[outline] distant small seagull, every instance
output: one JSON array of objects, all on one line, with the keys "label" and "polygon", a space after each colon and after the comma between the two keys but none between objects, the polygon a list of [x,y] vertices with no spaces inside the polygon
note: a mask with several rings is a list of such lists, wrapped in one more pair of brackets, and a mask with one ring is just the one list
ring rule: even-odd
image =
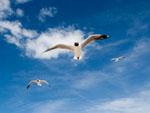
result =
[{"label": "distant small seagull", "polygon": [[111,61],[118,62],[124,59],[126,57],[124,56],[119,56],[121,57],[112,58]]},{"label": "distant small seagull", "polygon": [[38,80],[31,80],[27,86],[27,89],[29,89],[32,84],[35,84],[39,86],[42,86],[43,82],[44,83],[48,85],[48,82],[46,80],[42,80],[36,79]]},{"label": "distant small seagull", "polygon": [[80,60],[82,51],[82,47],[83,48],[90,43],[96,40],[102,40],[110,37],[110,36],[103,34],[97,34],[95,35],[91,35],[81,43],[77,42],[74,42],[74,43],[73,47],[72,45],[58,44],[50,48],[49,48],[43,52],[47,52],[57,48],[66,49],[67,49],[74,52],[74,58],[78,60]]}]

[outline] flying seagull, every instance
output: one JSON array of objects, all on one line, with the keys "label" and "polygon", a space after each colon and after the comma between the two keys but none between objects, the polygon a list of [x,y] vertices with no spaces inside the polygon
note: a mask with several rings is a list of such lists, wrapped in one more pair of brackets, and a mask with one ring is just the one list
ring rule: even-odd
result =
[{"label": "flying seagull", "polygon": [[44,85],[44,83],[48,85],[48,82],[46,80],[42,80],[36,79],[38,80],[31,80],[27,86],[27,89],[29,89],[32,84],[36,84],[38,86],[42,86],[43,83]]},{"label": "flying seagull", "polygon": [[110,36],[103,34],[97,34],[95,35],[91,35],[81,43],[77,42],[74,42],[74,45],[59,44],[56,45],[52,47],[47,49],[47,50],[44,51],[44,53],[50,51],[54,49],[60,48],[61,49],[67,49],[73,52],[74,54],[74,58],[78,60],[80,60],[82,51],[83,48],[90,43],[96,40],[102,40],[110,37]]},{"label": "flying seagull", "polygon": [[119,56],[121,57],[112,58],[111,61],[118,62],[124,59],[126,57],[124,56]]}]

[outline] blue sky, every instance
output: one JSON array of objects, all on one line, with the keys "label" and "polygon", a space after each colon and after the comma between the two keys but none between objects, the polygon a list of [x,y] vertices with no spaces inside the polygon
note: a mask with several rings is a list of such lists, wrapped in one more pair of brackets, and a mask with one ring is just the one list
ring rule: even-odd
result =
[{"label": "blue sky", "polygon": [[[150,111],[150,71],[149,67],[150,63],[150,52],[149,48],[150,42],[150,1],[146,0],[87,0],[85,1],[77,0],[0,0],[0,81],[0,112],[7,113],[142,113],[140,112],[149,113]],[[41,54],[42,51],[55,44],[60,43],[64,43],[69,44],[75,41],[82,41],[91,34],[110,34],[111,38],[106,40],[98,41],[88,46],[84,49],[84,55],[81,61],[77,61],[73,60],[73,54],[71,54],[67,51],[61,50],[52,51],[46,54]],[[46,79],[51,87],[45,85],[41,87],[32,86],[28,94],[27,95],[26,86],[31,79]],[[112,62],[110,58],[121,56],[126,56],[125,59],[117,63]]]}]

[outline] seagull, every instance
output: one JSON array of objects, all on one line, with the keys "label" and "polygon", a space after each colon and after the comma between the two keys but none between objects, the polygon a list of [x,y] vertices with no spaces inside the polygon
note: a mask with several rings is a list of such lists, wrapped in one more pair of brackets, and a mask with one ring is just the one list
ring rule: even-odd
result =
[{"label": "seagull", "polygon": [[112,58],[111,61],[118,62],[125,58],[125,56],[119,56],[121,57]]},{"label": "seagull", "polygon": [[48,82],[46,80],[42,80],[36,79],[38,80],[31,80],[27,86],[27,89],[29,89],[32,84],[36,84],[38,86],[42,86],[43,82],[44,83],[48,85]]},{"label": "seagull", "polygon": [[73,52],[74,54],[74,59],[79,60],[81,59],[82,49],[87,45],[92,42],[96,40],[101,40],[111,37],[109,35],[101,34],[94,34],[96,35],[91,35],[86,39],[82,42],[81,43],[77,42],[74,42],[74,45],[59,44],[56,45],[52,47],[47,49],[47,50],[44,51],[44,53],[50,51],[54,49],[60,48],[61,49],[67,49]]}]

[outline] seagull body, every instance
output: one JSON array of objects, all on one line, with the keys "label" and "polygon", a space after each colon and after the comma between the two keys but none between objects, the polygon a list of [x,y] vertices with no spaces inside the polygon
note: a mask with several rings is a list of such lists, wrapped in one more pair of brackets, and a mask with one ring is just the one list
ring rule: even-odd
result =
[{"label": "seagull body", "polygon": [[83,48],[90,43],[96,40],[100,40],[108,38],[110,36],[103,34],[98,34],[96,35],[92,35],[90,36],[81,43],[77,42],[74,42],[74,45],[59,44],[56,45],[44,51],[45,52],[47,52],[57,48],[66,49],[67,49],[73,52],[74,54],[74,58],[78,60],[80,60],[81,59],[82,51]]},{"label": "seagull body", "polygon": [[48,82],[46,80],[42,80],[36,79],[38,80],[31,80],[27,86],[27,89],[29,89],[32,84],[36,84],[38,86],[42,86],[43,83],[44,85],[44,83],[48,85]]},{"label": "seagull body", "polygon": [[75,43],[74,46],[73,50],[74,54],[74,59],[78,59],[78,61],[81,57],[82,52],[82,48],[80,44],[79,46],[79,43]]},{"label": "seagull body", "polygon": [[125,58],[124,56],[119,56],[121,57],[112,58],[111,61],[118,62]]}]

